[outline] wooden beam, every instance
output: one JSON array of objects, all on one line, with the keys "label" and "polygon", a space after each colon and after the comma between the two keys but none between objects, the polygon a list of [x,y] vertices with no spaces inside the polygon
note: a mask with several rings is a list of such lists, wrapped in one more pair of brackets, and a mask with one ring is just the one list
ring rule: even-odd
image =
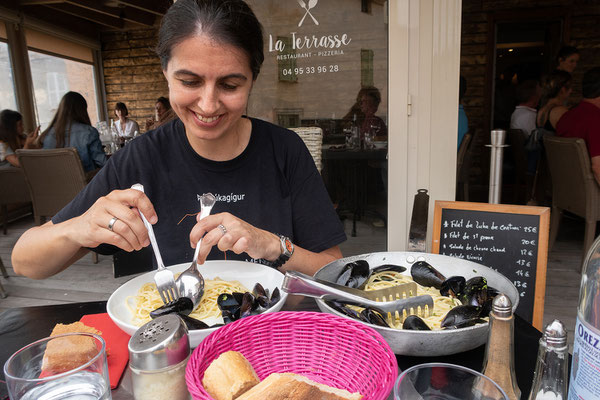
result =
[{"label": "wooden beam", "polygon": [[172,3],[172,1],[168,0],[162,0],[153,2],[146,0],[119,0],[120,4],[135,8],[143,11],[151,13],[156,15],[163,16]]},{"label": "wooden beam", "polygon": [[93,22],[97,24],[109,27],[113,29],[122,29],[124,26],[124,21],[120,19],[105,15],[68,4],[47,5],[46,7],[83,19]]},{"label": "wooden beam", "polygon": [[64,3],[64,0],[18,0],[18,4],[21,6],[46,5],[53,4],[59,4]]},{"label": "wooden beam", "polygon": [[113,17],[122,19],[126,21],[146,26],[153,26],[156,18],[157,17],[153,14],[129,7],[118,8],[105,6],[94,0],[63,0],[67,3],[84,9]]}]

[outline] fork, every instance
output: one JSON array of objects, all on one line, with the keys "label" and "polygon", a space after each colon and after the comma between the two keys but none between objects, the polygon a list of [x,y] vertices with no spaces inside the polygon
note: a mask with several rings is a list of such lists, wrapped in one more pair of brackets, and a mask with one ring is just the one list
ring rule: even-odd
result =
[{"label": "fork", "polygon": [[[143,213],[138,210],[140,216],[148,232],[149,237],[158,266],[158,270],[154,276],[154,280],[161,298],[165,304],[177,300],[180,296],[175,281],[173,272],[166,268],[163,262],[152,226],[143,214]],[[139,191],[144,192],[144,186],[138,183],[131,186],[131,188]]]}]

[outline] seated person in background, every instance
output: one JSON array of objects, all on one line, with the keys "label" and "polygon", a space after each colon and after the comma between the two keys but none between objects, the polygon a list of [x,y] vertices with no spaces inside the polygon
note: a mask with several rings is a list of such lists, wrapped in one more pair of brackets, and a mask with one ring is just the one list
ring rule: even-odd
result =
[{"label": "seated person in background", "polygon": [[33,131],[27,135],[22,132],[24,131],[22,117],[20,113],[16,111],[6,109],[0,112],[0,167],[11,165],[15,167],[20,167],[18,159],[15,153],[16,149],[29,148],[35,148],[34,142],[37,138],[39,130],[39,126]]},{"label": "seated person in background", "polygon": [[459,149],[465,135],[468,131],[468,119],[463,107],[462,100],[466,92],[467,86],[466,79],[462,76],[460,76],[459,85],[459,100],[458,123],[458,135],[457,146]]},{"label": "seated person in background", "polygon": [[557,123],[562,116],[568,109],[565,105],[572,91],[572,76],[567,72],[558,70],[549,74],[543,79],[541,97],[538,113],[536,119],[536,124],[538,128],[543,128],[551,132],[555,132]]},{"label": "seated person in background", "polygon": [[579,52],[576,47],[570,46],[563,46],[559,51],[557,55],[557,63],[556,70],[564,71],[572,74],[577,65],[580,58]]},{"label": "seated person in background", "polygon": [[162,96],[157,99],[155,106],[155,114],[153,118],[147,119],[145,125],[146,131],[150,130],[155,129],[167,122],[177,117],[176,116],[172,109],[171,105],[168,98]]},{"label": "seated person in background", "polygon": [[510,129],[519,129],[523,131],[527,137],[536,127],[536,118],[537,110],[536,108],[540,99],[541,91],[538,83],[534,80],[526,80],[517,87],[516,93],[518,104],[511,116]]},{"label": "seated person in background", "polygon": [[65,94],[61,100],[58,109],[51,122],[48,128],[40,135],[39,140],[43,145],[43,149],[52,149],[57,148],[72,147],[76,148],[82,163],[83,168],[86,173],[101,167],[106,163],[107,158],[103,150],[98,131],[91,125],[89,116],[87,110],[87,103],[84,97],[79,93],[70,91]]},{"label": "seated person in background", "polygon": [[363,116],[360,126],[360,131],[361,139],[364,139],[366,134],[370,134],[372,139],[379,140],[387,138],[387,127],[384,120],[374,114],[376,113],[381,100],[381,95],[379,90],[374,87],[364,87],[359,91],[358,98],[359,106]]},{"label": "seated person in background", "polygon": [[583,99],[577,106],[566,112],[558,122],[556,131],[558,136],[583,138],[587,146],[591,161],[592,170],[596,180],[600,185],[600,66],[587,71],[583,76],[582,85],[582,91]]},{"label": "seated person in background", "polygon": [[120,137],[133,137],[135,132],[139,132],[139,126],[137,122],[133,120],[128,118],[128,110],[125,104],[121,102],[117,102],[115,108],[114,112],[117,119],[115,125],[117,132]]}]

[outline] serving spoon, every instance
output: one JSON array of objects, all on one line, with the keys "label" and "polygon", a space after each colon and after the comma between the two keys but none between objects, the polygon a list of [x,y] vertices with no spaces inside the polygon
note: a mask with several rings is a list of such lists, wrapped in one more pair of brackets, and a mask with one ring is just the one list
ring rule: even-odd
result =
[{"label": "serving spoon", "polygon": [[[202,239],[200,238],[196,245],[193,261],[189,268],[179,275],[176,282],[181,297],[187,297],[192,300],[194,309],[199,303],[202,297],[204,290],[204,281],[203,277],[197,268],[197,259]],[[200,220],[209,215],[216,201],[214,194],[206,193],[200,197]]]}]

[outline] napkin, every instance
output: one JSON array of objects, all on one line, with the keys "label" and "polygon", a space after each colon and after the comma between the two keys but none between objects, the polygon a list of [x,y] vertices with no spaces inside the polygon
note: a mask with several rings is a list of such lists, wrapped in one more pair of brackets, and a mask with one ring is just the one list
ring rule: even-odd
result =
[{"label": "napkin", "polygon": [[122,375],[127,365],[129,357],[128,350],[128,344],[130,336],[124,332],[112,321],[107,313],[101,313],[99,314],[92,314],[84,315],[80,321],[87,325],[95,328],[102,332],[102,336],[107,345],[107,359],[110,383],[111,389],[115,389],[118,385]]}]

